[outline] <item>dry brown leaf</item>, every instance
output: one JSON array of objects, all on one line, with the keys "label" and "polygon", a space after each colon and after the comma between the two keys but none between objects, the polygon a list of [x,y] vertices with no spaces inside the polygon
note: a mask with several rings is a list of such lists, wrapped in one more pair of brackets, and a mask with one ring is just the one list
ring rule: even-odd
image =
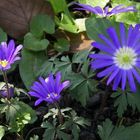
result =
[{"label": "dry brown leaf", "polygon": [[0,0],[0,27],[2,27],[7,34],[14,38],[24,37],[22,36],[28,31],[29,27],[29,24],[32,17],[40,13],[45,13],[49,15],[53,16],[53,11],[49,3],[43,0]]},{"label": "dry brown leaf", "polygon": [[90,48],[91,44],[92,41],[93,43],[93,40],[91,40],[87,37],[86,32],[82,32],[78,34],[76,34],[68,33],[69,38],[70,42],[70,51],[74,52],[77,51],[88,49]]},{"label": "dry brown leaf", "polygon": [[86,32],[81,32],[77,34],[72,33],[63,31],[62,30],[58,30],[55,34],[55,37],[58,38],[64,38],[68,40],[69,40],[70,44],[70,51],[72,52],[76,52],[81,50],[85,50],[90,48],[91,44],[93,41],[94,40],[90,40],[87,35]]}]

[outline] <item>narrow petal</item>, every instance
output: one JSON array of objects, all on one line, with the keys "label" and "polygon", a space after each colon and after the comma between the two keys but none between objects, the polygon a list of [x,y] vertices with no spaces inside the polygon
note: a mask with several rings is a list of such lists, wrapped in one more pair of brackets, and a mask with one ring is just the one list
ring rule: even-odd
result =
[{"label": "narrow petal", "polygon": [[114,54],[114,50],[111,48],[110,48],[107,46],[98,42],[93,42],[91,45],[103,51],[112,55]]},{"label": "narrow petal", "polygon": [[58,72],[56,73],[55,84],[55,88],[56,94],[58,90],[61,82],[61,76],[62,78],[61,73],[62,72]]},{"label": "narrow petal", "polygon": [[90,54],[89,57],[95,59],[105,59],[112,60],[112,56],[110,56],[106,54]]},{"label": "narrow petal", "polygon": [[124,90],[126,86],[126,81],[127,79],[126,74],[126,70],[123,70],[122,73],[122,85],[121,83],[122,90]]},{"label": "narrow petal", "polygon": [[12,57],[11,55],[8,59],[9,62],[13,61],[13,60],[15,57],[19,52],[22,48],[24,46],[20,45],[18,46],[17,47],[12,55]]},{"label": "narrow petal", "polygon": [[118,38],[118,36],[115,29],[113,28],[115,27],[111,27],[107,29],[107,31],[114,44],[116,47],[117,48],[121,47],[120,42]]},{"label": "narrow petal", "polygon": [[113,73],[112,71],[112,73],[109,77],[107,83],[107,85],[109,85],[118,73],[119,71],[118,67]]},{"label": "narrow petal", "polygon": [[112,74],[112,70],[113,72],[116,68],[116,66],[112,65],[112,66],[107,68],[99,73],[98,74],[97,76],[99,77],[108,76],[111,72]]},{"label": "narrow petal", "polygon": [[123,23],[121,23],[120,26],[120,30],[121,44],[122,46],[126,46],[126,34],[125,27]]},{"label": "narrow petal", "polygon": [[82,4],[74,3],[77,5],[83,8],[76,8],[74,9],[81,10],[86,10],[95,14],[103,15],[103,11],[101,7],[97,6],[95,7],[89,6],[91,5]]},{"label": "narrow petal", "polygon": [[113,64],[113,61],[107,60],[108,61],[103,60],[105,61],[101,60],[94,60],[96,61],[92,61],[91,64],[91,65],[93,69],[97,69],[109,66]]},{"label": "narrow petal", "polygon": [[32,96],[40,98],[41,97],[40,94],[36,93],[38,92],[30,91],[31,92],[27,92]]},{"label": "narrow petal", "polygon": [[112,42],[106,37],[104,35],[100,34],[99,37],[110,47],[114,50],[116,50],[116,48]]},{"label": "narrow petal", "polygon": [[129,44],[132,38],[131,39],[131,35],[133,31],[133,27],[131,26],[130,26],[128,31],[127,42],[127,46],[129,46]]},{"label": "narrow petal", "polygon": [[117,90],[119,84],[121,80],[121,77],[122,73],[123,72],[119,71],[118,76],[115,77],[113,84],[113,90]]},{"label": "narrow petal", "polygon": [[43,100],[42,99],[38,99],[35,103],[35,106],[39,105]]},{"label": "narrow petal", "polygon": [[62,89],[66,88],[70,86],[70,81],[66,81],[62,83]]},{"label": "narrow petal", "polygon": [[136,87],[132,73],[131,69],[130,71],[129,69],[127,72],[128,81],[131,89],[131,91],[135,92],[136,91]]},{"label": "narrow petal", "polygon": [[140,74],[138,74],[138,72],[134,69],[132,69],[132,72],[138,82],[139,84],[140,82]]}]

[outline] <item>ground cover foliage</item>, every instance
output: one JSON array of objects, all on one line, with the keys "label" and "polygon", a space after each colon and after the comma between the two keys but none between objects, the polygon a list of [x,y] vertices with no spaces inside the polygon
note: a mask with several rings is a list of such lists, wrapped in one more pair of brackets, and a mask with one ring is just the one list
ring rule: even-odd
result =
[{"label": "ground cover foliage", "polygon": [[[126,0],[69,0],[43,0],[0,0],[0,55],[0,140],[140,140],[140,65],[139,61],[140,45],[140,1]],[[114,8],[119,5],[120,7]]]}]

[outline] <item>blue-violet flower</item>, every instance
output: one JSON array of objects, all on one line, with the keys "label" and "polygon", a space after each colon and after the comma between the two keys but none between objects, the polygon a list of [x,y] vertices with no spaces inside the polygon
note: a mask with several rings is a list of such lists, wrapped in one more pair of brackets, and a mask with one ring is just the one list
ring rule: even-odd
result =
[{"label": "blue-violet flower", "polygon": [[109,12],[109,6],[108,6],[103,9],[100,7],[99,6],[93,7],[89,5],[84,4],[80,4],[76,3],[77,5],[81,7],[82,8],[76,8],[74,9],[81,10],[86,10],[102,17],[107,17],[121,13],[128,12],[133,11],[131,12],[136,12],[137,11],[135,7],[133,6],[124,7],[124,5],[119,5],[115,7],[111,10]]},{"label": "blue-violet flower", "polygon": [[11,63],[12,65],[15,61],[20,60],[20,57],[18,56],[19,52],[22,48],[24,46],[20,45],[15,48],[15,43],[12,39],[8,44],[6,42],[2,42],[0,45],[0,70],[5,71],[11,68]]},{"label": "blue-violet flower", "polygon": [[124,91],[128,80],[128,82],[130,86],[131,91],[135,92],[136,91],[136,87],[134,79],[136,79],[140,84],[140,75],[139,71],[140,65],[140,29],[138,24],[134,27],[130,26],[127,32],[126,29],[123,23],[121,23],[120,26],[119,33],[120,31],[119,36],[117,33],[114,27],[110,27],[107,29],[108,37],[107,37],[102,34],[99,35],[100,39],[104,42],[93,42],[92,45],[100,50],[100,53],[96,54],[91,54],[90,57],[94,59],[91,63],[91,67],[94,69],[98,69],[102,68],[103,70],[97,74],[98,77],[102,77],[106,76],[108,77],[107,84],[108,86],[113,80],[113,90],[117,89],[120,83],[121,83],[121,87]]},{"label": "blue-violet flower", "polygon": [[43,101],[45,101],[49,103],[53,103],[59,100],[61,96],[60,94],[63,89],[69,86],[70,82],[68,81],[62,82],[61,84],[61,73],[59,72],[57,72],[56,77],[55,75],[55,79],[53,75],[54,74],[50,74],[46,79],[44,79],[41,77],[39,77],[39,81],[34,82],[33,86],[31,87],[31,91],[29,93],[30,95],[38,98],[39,99],[35,102],[35,106],[39,104]]}]

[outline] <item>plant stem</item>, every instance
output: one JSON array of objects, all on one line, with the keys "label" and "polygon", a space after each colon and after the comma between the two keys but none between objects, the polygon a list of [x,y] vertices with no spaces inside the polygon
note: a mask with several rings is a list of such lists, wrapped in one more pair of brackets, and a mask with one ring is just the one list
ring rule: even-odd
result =
[{"label": "plant stem", "polygon": [[2,71],[5,84],[6,84],[7,94],[7,98],[9,101],[10,97],[10,93],[9,88],[7,75],[5,71]]},{"label": "plant stem", "polygon": [[55,104],[56,108],[57,106],[58,111],[58,115],[59,123],[62,125],[64,123],[63,116],[61,112],[61,109],[58,103],[56,101]]}]

